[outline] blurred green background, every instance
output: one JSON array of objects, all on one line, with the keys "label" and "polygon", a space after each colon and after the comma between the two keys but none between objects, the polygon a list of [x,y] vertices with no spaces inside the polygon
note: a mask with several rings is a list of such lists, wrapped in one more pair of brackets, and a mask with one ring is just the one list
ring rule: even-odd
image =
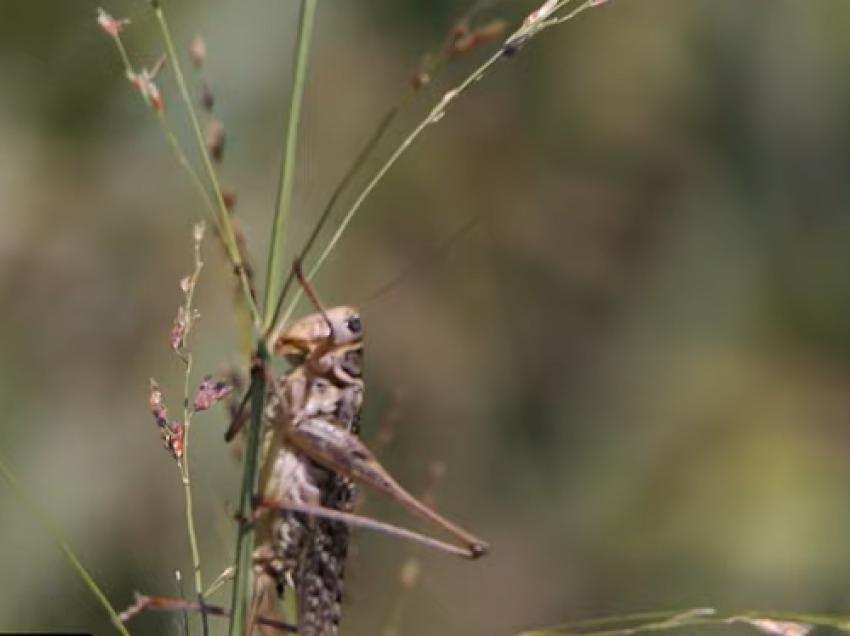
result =
[{"label": "blurred green background", "polygon": [[[382,413],[397,407],[396,438],[381,456],[413,492],[422,492],[429,463],[440,459],[449,469],[439,489],[439,509],[492,542],[493,556],[474,564],[423,552],[423,584],[402,599],[401,634],[505,634],[580,617],[683,606],[846,612],[850,598],[850,59],[850,4],[833,0],[616,0],[538,39],[482,82],[421,139],[373,196],[317,282],[326,303],[358,303],[436,249],[440,253],[390,291],[365,304],[369,385],[364,436],[372,442]],[[154,20],[142,0],[3,0],[0,14],[0,451],[120,609],[132,601],[132,591],[174,595],[176,568],[190,580],[181,485],[146,407],[148,377],[157,377],[175,416],[180,409],[181,365],[167,345],[172,318],[182,298],[177,281],[191,269],[191,225],[203,210],[152,117],[129,87],[113,45],[96,27],[96,6],[133,20],[126,42],[136,63],[151,65],[162,49]],[[428,0],[327,1],[321,5],[303,128],[292,245],[298,245],[333,187],[425,51],[436,46],[465,3]],[[239,194],[238,212],[259,265],[264,266],[283,129],[297,3],[268,0],[195,2],[166,2],[181,44],[200,31],[211,49],[206,68],[229,139],[223,182]],[[4,481],[0,486],[0,630],[49,628],[114,633],[102,611]],[[233,529],[226,512],[238,494],[238,467],[222,441],[224,416],[201,414],[193,430],[195,482],[205,581],[210,582],[232,558]],[[360,531],[350,564],[344,634],[380,633],[397,603],[399,566],[412,549],[395,540]],[[202,316],[194,343],[197,377],[240,361],[227,272],[210,241],[198,296]],[[134,634],[178,634],[177,617],[148,614],[129,625]],[[394,505],[370,495],[363,512],[399,523],[414,523]],[[454,65],[433,95],[458,82],[483,53]],[[498,12],[518,20],[536,5],[513,1]],[[482,220],[446,249],[438,248],[474,215]],[[184,134],[187,130],[167,78],[161,84]]]}]

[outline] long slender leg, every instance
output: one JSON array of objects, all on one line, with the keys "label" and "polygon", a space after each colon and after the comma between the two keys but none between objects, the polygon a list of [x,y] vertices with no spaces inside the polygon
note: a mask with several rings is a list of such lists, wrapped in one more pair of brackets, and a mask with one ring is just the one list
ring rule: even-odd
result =
[{"label": "long slender leg", "polygon": [[275,509],[287,512],[296,512],[343,523],[352,526],[377,531],[387,535],[418,544],[428,548],[460,557],[474,559],[483,556],[486,552],[477,552],[471,549],[465,549],[449,543],[409,530],[362,516],[315,505],[303,504],[273,499],[261,499],[256,504],[258,508]]},{"label": "long slender leg", "polygon": [[[309,417],[286,423],[284,436],[295,448],[327,468],[380,491],[398,502],[412,513],[442,528],[465,544],[467,551],[460,554],[465,557],[474,559],[485,555],[489,550],[488,543],[450,521],[417,499],[400,485],[380,463],[356,435],[321,418]],[[279,385],[272,383],[273,388],[279,399],[283,400]],[[453,550],[446,551],[455,554]]]},{"label": "long slender leg", "polygon": [[247,410],[247,406],[252,394],[253,388],[253,383],[246,392],[243,398],[236,409],[233,410],[230,423],[224,437],[226,443],[228,443],[233,440],[249,419],[249,414]]},{"label": "long slender leg", "polygon": [[[230,617],[231,611],[222,607],[205,603],[202,608],[198,603],[179,598],[141,595],[137,594],[133,605],[119,614],[118,618],[124,624],[134,617],[146,611],[175,611],[184,612],[188,611],[203,612],[211,616]],[[296,633],[296,627],[290,624],[268,616],[262,615],[256,617],[256,624],[265,625],[276,628],[276,634],[283,632]]]},{"label": "long slender leg", "polygon": [[447,519],[414,497],[395,480],[357,436],[321,418],[305,418],[294,423],[285,433],[287,439],[294,447],[322,465],[336,472],[380,491],[398,502],[412,513],[442,528],[466,545],[467,551],[462,554],[471,558],[477,558],[487,553],[489,548],[486,542]]}]

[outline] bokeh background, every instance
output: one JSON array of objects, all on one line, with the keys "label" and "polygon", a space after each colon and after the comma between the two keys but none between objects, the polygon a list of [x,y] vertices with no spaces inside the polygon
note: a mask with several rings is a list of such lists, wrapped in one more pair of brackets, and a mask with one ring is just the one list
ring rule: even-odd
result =
[{"label": "bokeh background", "polygon": [[[571,619],[648,609],[702,606],[841,612],[850,599],[850,4],[833,0],[615,0],[540,38],[481,82],[420,140],[371,198],[317,282],[326,303],[365,303],[369,387],[364,437],[373,442],[380,419],[395,411],[395,438],[381,456],[414,493],[425,488],[429,463],[441,460],[448,470],[439,488],[439,508],[492,542],[493,555],[475,565],[420,551],[423,581],[414,591],[400,591],[399,568],[412,549],[395,540],[358,531],[343,634],[380,634],[396,610],[400,634],[506,634]],[[157,377],[175,414],[180,408],[181,364],[167,346],[170,326],[181,296],[177,281],[191,269],[191,225],[203,210],[151,115],[127,84],[115,49],[94,23],[96,6],[134,20],[125,40],[136,63],[151,65],[162,49],[155,21],[142,0],[3,0],[0,14],[0,452],[120,609],[131,602],[133,590],[174,595],[177,568],[190,580],[181,484],[146,407],[148,377]],[[323,1],[305,111],[291,245],[298,245],[341,174],[404,85],[423,51],[433,49],[466,4],[446,0]],[[259,266],[265,259],[285,115],[296,2],[166,2],[182,48],[200,31],[211,49],[205,71],[229,135],[223,182],[238,193],[238,211]],[[0,486],[0,629],[113,631],[102,611],[4,481]],[[205,580],[209,582],[232,558],[234,532],[226,511],[238,494],[238,466],[221,440],[226,418],[219,412],[199,416],[193,429],[193,465]],[[241,361],[227,273],[211,241],[198,293],[202,318],[193,344],[198,376]],[[148,615],[130,624],[133,634],[179,634],[175,616]],[[391,503],[371,495],[362,512],[400,523],[416,523]],[[483,57],[483,50],[451,67],[431,98],[456,83]],[[493,12],[518,21],[535,3],[512,1]],[[180,133],[188,132],[166,75],[161,82]],[[383,154],[424,111],[427,100],[404,119]],[[390,291],[373,298],[377,288],[424,261]],[[474,216],[476,225],[441,249]]]}]

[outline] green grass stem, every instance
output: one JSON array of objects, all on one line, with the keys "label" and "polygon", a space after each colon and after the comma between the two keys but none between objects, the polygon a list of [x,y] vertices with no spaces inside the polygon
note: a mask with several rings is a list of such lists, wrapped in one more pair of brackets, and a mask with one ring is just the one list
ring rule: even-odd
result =
[{"label": "green grass stem", "polygon": [[[402,157],[416,139],[431,125],[441,120],[451,104],[474,84],[482,79],[496,64],[505,57],[501,49],[492,55],[455,88],[447,91],[436,105],[428,114],[403,140],[376,172],[350,206],[328,243],[306,275],[308,280],[313,279],[336,246],[349,225],[364,202],[398,160]],[[548,28],[569,21],[585,10],[594,6],[593,0],[587,0],[567,14],[547,21],[542,21],[532,27],[524,24],[505,41],[521,38],[528,39],[535,37]],[[303,290],[298,289],[283,315],[282,322],[287,323],[291,318],[303,294]],[[553,13],[567,6],[571,0],[564,0],[556,5]]]},{"label": "green grass stem", "polygon": [[92,576],[75,554],[73,550],[64,538],[61,532],[41,509],[35,501],[29,497],[21,484],[7,464],[0,458],[0,472],[10,484],[15,494],[30,514],[40,525],[59,548],[75,572],[101,604],[122,636],[130,636],[129,632],[120,619],[118,614]]},{"label": "green grass stem", "polygon": [[213,192],[217,210],[214,216],[217,220],[216,227],[220,228],[222,241],[226,253],[239,279],[243,302],[249,313],[256,329],[260,331],[262,322],[251,291],[251,287],[238,247],[234,228],[223,196],[223,192],[211,159],[207,151],[204,137],[196,111],[193,105],[165,13],[158,3],[154,10],[164,42],[168,59],[171,61],[180,95],[188,114],[195,140],[200,152],[206,174]]},{"label": "green grass stem", "polygon": [[[179,353],[185,365],[184,373],[183,418],[184,425],[183,454],[178,463],[184,492],[185,515],[192,563],[195,594],[202,608],[204,603],[201,563],[194,518],[193,501],[189,462],[190,452],[190,433],[193,413],[190,407],[190,388],[193,359],[191,352]],[[188,327],[183,337],[186,338],[194,325],[193,302],[195,289],[203,264],[201,256],[202,229],[198,229],[195,234],[194,257],[194,269],[187,288],[184,309],[188,321]],[[203,636],[209,633],[207,617],[202,610],[201,619]]]},{"label": "green grass stem", "polygon": [[[720,611],[709,608],[692,608],[607,617],[571,622],[524,632],[519,636],[551,636],[555,634],[565,634],[587,636],[637,636],[641,634],[657,633],[676,629],[706,626],[723,626],[738,623],[747,624],[764,634],[775,636],[793,633],[791,627],[798,626],[802,628],[807,626],[828,627],[846,631],[850,624],[850,616],[785,612],[744,610],[740,611]],[[632,626],[598,630],[587,630],[590,628],[629,623],[638,623]]]},{"label": "green grass stem", "polygon": [[284,153],[282,161],[278,192],[272,225],[264,302],[264,332],[272,327],[275,311],[273,299],[280,289],[283,275],[286,231],[292,204],[292,198],[302,106],[307,77],[308,62],[318,0],[302,0],[296,46],[289,113],[287,125]]},{"label": "green grass stem", "polygon": [[[257,358],[252,367],[249,391],[251,392],[251,416],[248,426],[242,482],[240,491],[239,514],[242,519],[248,519],[252,517],[254,493],[256,493],[261,441],[261,431],[263,420],[266,381],[264,368],[268,361],[268,353],[261,341],[258,345]],[[229,636],[244,636],[248,605],[251,597],[251,581],[253,565],[254,537],[253,530],[240,524],[237,535],[236,554],[236,567],[231,606],[232,613],[228,632]]]}]

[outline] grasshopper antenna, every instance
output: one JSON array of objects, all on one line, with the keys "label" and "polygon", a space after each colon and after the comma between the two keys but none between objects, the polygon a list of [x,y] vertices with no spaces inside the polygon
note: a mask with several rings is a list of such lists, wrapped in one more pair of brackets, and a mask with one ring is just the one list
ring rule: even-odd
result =
[{"label": "grasshopper antenna", "polygon": [[481,216],[473,216],[440,244],[415,262],[398,275],[380,287],[374,292],[357,304],[362,308],[381,299],[405,281],[447,253],[458,241],[481,221]]},{"label": "grasshopper antenna", "polygon": [[302,264],[302,259],[299,255],[293,263],[293,273],[299,284],[303,289],[310,300],[325,321],[329,329],[331,339],[334,334],[334,327],[332,322],[329,317],[314,288],[304,274]]}]

